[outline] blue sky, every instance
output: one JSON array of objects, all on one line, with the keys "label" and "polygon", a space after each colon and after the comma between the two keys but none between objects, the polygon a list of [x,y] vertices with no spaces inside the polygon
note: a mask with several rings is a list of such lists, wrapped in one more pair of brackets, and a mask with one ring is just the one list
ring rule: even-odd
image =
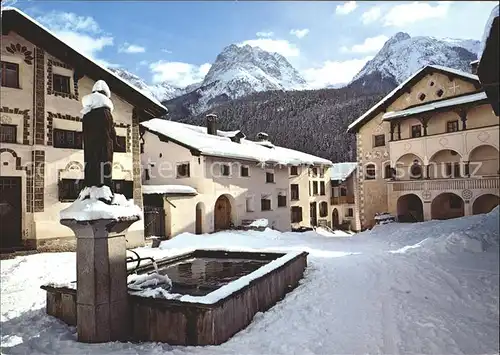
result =
[{"label": "blue sky", "polygon": [[387,39],[400,30],[413,36],[426,35],[441,37],[481,39],[484,26],[490,12],[497,2],[418,2],[367,2],[261,1],[250,2],[232,1],[177,2],[171,1],[49,1],[8,0],[9,5],[18,7],[42,23],[71,45],[104,64],[122,67],[138,75],[149,83],[166,81],[173,85],[184,86],[202,80],[218,53],[226,46],[232,43],[248,44],[283,54],[315,88],[349,81],[380,48]]}]

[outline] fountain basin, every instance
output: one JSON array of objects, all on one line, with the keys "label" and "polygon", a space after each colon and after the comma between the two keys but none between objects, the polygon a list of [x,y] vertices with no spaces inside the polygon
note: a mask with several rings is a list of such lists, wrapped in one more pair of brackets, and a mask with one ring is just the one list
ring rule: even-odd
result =
[{"label": "fountain basin", "polygon": [[[166,273],[172,280],[172,299],[148,297],[133,292],[129,292],[130,330],[130,341],[138,341],[164,342],[173,345],[215,345],[223,343],[248,325],[256,313],[268,310],[298,285],[307,265],[307,252],[291,253],[241,252],[213,250],[196,250],[190,253],[157,261],[159,274]],[[47,293],[47,313],[60,319],[70,325],[76,325],[76,290],[69,287],[46,286],[41,286]],[[152,264],[143,266],[137,270],[137,274],[145,274],[153,270]]]}]

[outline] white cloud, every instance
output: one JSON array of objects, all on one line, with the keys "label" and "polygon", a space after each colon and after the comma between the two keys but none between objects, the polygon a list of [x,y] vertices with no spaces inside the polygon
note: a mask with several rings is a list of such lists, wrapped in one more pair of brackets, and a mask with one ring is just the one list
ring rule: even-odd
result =
[{"label": "white cloud", "polygon": [[366,63],[374,57],[372,56],[368,56],[361,59],[355,59],[344,61],[325,61],[321,67],[307,69],[301,72],[302,75],[312,88],[323,88],[332,85],[345,84],[349,83],[352,79],[363,67]]},{"label": "white cloud", "polygon": [[361,17],[362,23],[366,25],[371,23],[377,20],[381,17],[382,13],[381,8],[377,6],[374,6],[368,10],[363,13]]},{"label": "white cloud", "polygon": [[341,5],[337,5],[336,8],[336,14],[342,15],[346,15],[350,13],[356,9],[357,8],[357,4],[356,1],[348,1]]},{"label": "white cloud", "polygon": [[165,48],[164,48],[160,50],[165,53],[170,54],[173,52]]},{"label": "white cloud", "polygon": [[149,64],[150,63],[146,60],[141,60],[138,64],[138,66],[145,66]]},{"label": "white cloud", "polygon": [[119,52],[124,53],[128,53],[132,54],[137,53],[143,53],[146,51],[145,47],[144,47],[137,45],[125,43],[121,48],[120,46]]},{"label": "white cloud", "polygon": [[350,48],[345,47],[345,46],[341,48],[341,52],[365,53],[376,52],[382,48],[385,43],[389,38],[384,35],[380,35],[375,37],[366,38],[363,43],[354,45]]},{"label": "white cloud", "polygon": [[104,34],[97,22],[92,17],[86,16],[80,16],[74,13],[56,11],[52,11],[36,17],[37,20],[44,25],[63,41],[76,50],[102,64],[109,66],[116,66],[116,65],[97,58],[99,52],[106,46],[113,46],[114,39],[111,35]]},{"label": "white cloud", "polygon": [[257,38],[258,37],[262,37],[267,38],[274,36],[274,32],[270,31],[268,32],[260,31],[256,33]]},{"label": "white cloud", "polygon": [[185,87],[191,84],[202,81],[212,65],[210,63],[206,63],[199,66],[187,63],[179,62],[169,62],[160,60],[149,65],[150,70],[153,74],[153,82],[155,83],[166,82],[177,87]]},{"label": "white cloud", "polygon": [[38,21],[47,26],[53,31],[67,31],[80,32],[97,33],[102,32],[98,24],[92,17],[88,16],[79,16],[74,13],[57,11],[53,10],[53,11],[37,17]]},{"label": "white cloud", "polygon": [[300,39],[306,36],[310,31],[310,30],[306,28],[307,29],[292,29],[290,32],[290,34],[295,36]]},{"label": "white cloud", "polygon": [[239,43],[239,45],[249,45],[253,47],[258,47],[266,51],[271,52],[276,52],[286,57],[296,57],[300,55],[300,51],[296,45],[286,40],[277,40],[266,38],[258,38],[260,39],[247,40],[243,42]]},{"label": "white cloud", "polygon": [[422,2],[417,1],[412,3],[397,5],[391,8],[383,18],[384,26],[403,27],[418,22],[429,19],[443,18],[447,16],[450,7],[453,2],[439,1],[434,5],[434,3]]},{"label": "white cloud", "polygon": [[92,37],[88,35],[72,31],[61,31],[55,33],[58,37],[76,50],[94,59],[96,58],[97,52],[101,51],[104,47],[113,45],[113,37],[104,36],[102,37]]}]

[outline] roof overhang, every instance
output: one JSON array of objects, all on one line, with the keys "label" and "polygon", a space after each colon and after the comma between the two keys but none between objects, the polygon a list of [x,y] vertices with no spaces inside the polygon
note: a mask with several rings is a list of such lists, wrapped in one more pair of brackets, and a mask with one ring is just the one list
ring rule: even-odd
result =
[{"label": "roof overhang", "polygon": [[[72,66],[75,72],[75,76],[79,78],[86,76],[94,80],[105,80],[112,92],[127,101],[137,109],[143,111],[147,116],[154,117],[162,116],[167,113],[167,109],[147,97],[114,75],[72,48],[15,8],[4,8],[1,13],[2,17],[2,34],[5,35],[13,31],[38,47],[42,48],[47,52],[67,64]],[[149,118],[141,115],[142,120]]]},{"label": "roof overhang", "polygon": [[481,83],[496,116],[499,116],[500,107],[499,74],[499,26],[498,7],[496,8],[497,14],[493,19],[491,25],[485,29],[485,40],[484,47],[478,67],[477,72]]},{"label": "roof overhang", "polygon": [[477,76],[467,73],[460,73],[459,71],[449,68],[438,66],[428,65],[416,72],[397,87],[361,116],[348,126],[347,133],[355,133],[367,122],[380,113],[386,111],[391,104],[395,101],[412,86],[428,74],[437,72],[447,76],[451,81],[453,77],[460,77],[460,79],[470,82],[478,89],[482,87]]},{"label": "roof overhang", "polygon": [[457,97],[431,102],[423,104],[399,111],[385,113],[382,117],[384,121],[389,121],[405,119],[406,118],[420,115],[424,115],[431,112],[436,113],[444,112],[459,108],[466,109],[487,103],[488,103],[487,95],[483,92],[480,93],[468,94]]}]

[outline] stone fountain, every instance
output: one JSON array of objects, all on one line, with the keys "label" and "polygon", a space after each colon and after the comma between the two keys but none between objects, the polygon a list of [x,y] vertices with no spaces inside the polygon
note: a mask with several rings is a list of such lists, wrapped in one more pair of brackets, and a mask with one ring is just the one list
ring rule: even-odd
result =
[{"label": "stone fountain", "polygon": [[116,139],[112,113],[113,105],[110,99],[111,93],[106,83],[100,79],[95,84],[91,93],[83,98],[83,124],[85,175],[84,188],[75,202],[60,213],[60,223],[72,229],[76,237],[77,269],[77,324],[78,342],[93,343],[127,340],[130,324],[127,288],[126,243],[125,234],[130,225],[139,220],[141,215],[141,210],[123,196],[113,192],[112,184],[113,144]]}]

